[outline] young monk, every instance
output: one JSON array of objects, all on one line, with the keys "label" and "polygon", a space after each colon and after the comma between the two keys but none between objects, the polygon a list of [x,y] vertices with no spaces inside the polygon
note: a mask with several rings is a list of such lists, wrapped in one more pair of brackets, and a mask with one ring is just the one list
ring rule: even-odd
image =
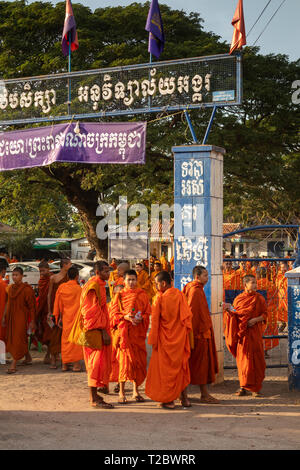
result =
[{"label": "young monk", "polygon": [[129,264],[125,262],[123,262],[118,265],[117,270],[117,276],[114,281],[111,281],[111,289],[112,287],[111,296],[111,300],[113,300],[115,294],[124,288],[124,274],[129,268]]},{"label": "young monk", "polygon": [[69,364],[73,364],[72,372],[81,372],[81,367],[80,362],[83,358],[83,354],[82,347],[71,343],[68,340],[72,327],[80,306],[80,300],[82,289],[78,283],[79,275],[79,271],[75,266],[68,269],[68,281],[60,285],[56,294],[53,315],[55,316],[56,324],[59,326],[62,322],[61,350],[62,366],[62,371],[64,372],[69,370]]},{"label": "young monk", "polygon": [[51,338],[52,330],[48,323],[48,293],[50,281],[50,271],[49,264],[45,261],[40,261],[39,266],[40,278],[38,284],[37,316],[37,327],[36,336],[39,342],[40,342],[47,347],[47,351],[44,360],[44,364],[50,364],[50,355],[49,346]]},{"label": "young monk", "polygon": [[144,290],[137,287],[137,273],[133,270],[128,270],[124,276],[125,288],[115,296],[110,308],[111,322],[111,327],[117,330],[117,335],[118,341],[116,345],[117,353],[117,357],[119,364],[119,374],[118,381],[120,386],[119,397],[119,403],[124,404],[128,402],[125,396],[125,382],[130,380],[133,384],[133,394],[132,398],[137,402],[144,402],[144,398],[140,395],[138,387],[143,383],[146,377],[147,369],[147,354],[145,342],[149,323],[149,317],[151,310],[148,295]]},{"label": "young monk", "polygon": [[110,274],[109,266],[107,262],[103,261],[97,261],[94,268],[97,276],[92,277],[83,287],[80,301],[81,305],[81,312],[84,330],[93,330],[98,329],[102,331],[103,343],[101,349],[95,349],[88,347],[83,347],[83,352],[88,378],[88,384],[90,392],[90,402],[92,407],[109,409],[114,408],[112,404],[105,402],[103,398],[97,392],[97,388],[108,387],[109,380],[111,369],[111,344],[109,318],[106,301],[106,293],[105,286]]},{"label": "young monk", "polygon": [[[67,273],[72,264],[70,259],[62,259],[60,263],[61,271],[57,274],[52,275],[50,280],[47,300],[48,304],[48,321],[53,321],[53,312],[56,293],[59,286],[63,283],[68,281]],[[58,326],[54,324],[52,328],[50,340],[49,344],[50,360],[50,369],[56,369],[57,367],[56,362],[58,357],[61,350],[61,338],[62,330]]]},{"label": "young monk", "polygon": [[145,270],[142,263],[136,263],[135,268],[135,270],[137,274],[137,287],[143,289],[147,294],[150,301],[151,301],[153,293],[150,277],[149,276]]},{"label": "young monk", "polygon": [[2,320],[4,313],[5,306],[7,301],[7,284],[5,280],[6,270],[6,263],[0,261],[0,340],[5,342],[6,331],[5,327],[2,326]]},{"label": "young monk", "polygon": [[[8,300],[5,309],[2,321],[2,326],[6,327],[6,335],[5,339],[6,347],[6,351],[10,353],[13,358],[12,364],[6,373],[11,374],[16,373],[16,367],[17,361],[21,359],[25,356],[25,359],[22,364],[27,365],[32,364],[32,359],[28,349],[28,342],[27,331],[28,327],[33,331],[35,330],[36,306],[36,300],[32,287],[26,283],[23,283],[23,269],[17,266],[12,273],[13,284],[7,287]],[[28,326],[29,317],[31,320]]]},{"label": "young monk", "polygon": [[243,280],[244,286],[244,292],[236,297],[233,304],[234,311],[230,304],[226,304],[227,313],[225,333],[226,344],[229,350],[236,358],[237,365],[240,384],[240,388],[236,395],[241,396],[246,395],[248,390],[252,392],[253,396],[261,396],[260,392],[264,378],[266,365],[264,355],[264,351],[262,335],[264,327],[263,325],[267,319],[267,307],[266,302],[263,296],[256,292],[257,284],[255,277],[252,275],[246,275]]},{"label": "young monk", "polygon": [[152,320],[151,328],[148,339],[148,343],[152,346],[152,354],[147,375],[145,391],[146,395],[155,401],[160,402],[161,407],[169,409],[175,409],[175,405],[174,401],[180,396],[181,403],[183,407],[187,407],[191,406],[186,393],[186,388],[190,381],[189,359],[190,355],[190,340],[189,338],[192,327],[192,313],[185,297],[185,295],[171,285],[171,277],[169,273],[163,271],[157,274],[155,280],[158,293],[152,306]]},{"label": "young monk", "polygon": [[199,385],[201,394],[200,402],[214,404],[219,404],[218,400],[208,393],[207,384],[215,383],[215,376],[219,370],[212,322],[204,290],[205,285],[208,281],[208,272],[204,266],[196,266],[193,270],[193,275],[194,281],[190,282],[184,287],[183,292],[185,294],[193,316],[192,323],[194,343],[189,362],[192,385]]},{"label": "young monk", "polygon": [[162,266],[160,262],[158,261],[156,262],[154,262],[154,271],[151,273],[150,278],[152,285],[153,297],[156,296],[156,295],[158,292],[156,288],[156,285],[155,278],[158,273],[162,271]]}]

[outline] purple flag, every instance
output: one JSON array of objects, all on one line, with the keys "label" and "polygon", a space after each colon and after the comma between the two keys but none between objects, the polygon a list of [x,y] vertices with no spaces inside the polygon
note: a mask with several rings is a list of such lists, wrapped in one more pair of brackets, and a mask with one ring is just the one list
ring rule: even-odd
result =
[{"label": "purple flag", "polygon": [[159,57],[163,51],[164,47],[165,40],[162,20],[158,3],[158,0],[152,0],[149,11],[145,29],[149,32],[149,36],[148,51],[152,54],[159,58]]},{"label": "purple flag", "polygon": [[126,122],[102,123],[80,122],[79,127],[74,123],[60,124],[49,126],[5,132],[0,133],[0,171],[28,168],[47,165],[56,162],[107,164],[145,164],[146,122]]},{"label": "purple flag", "polygon": [[75,20],[73,13],[71,2],[70,0],[66,0],[66,13],[63,32],[62,39],[62,51],[65,56],[67,56],[69,52],[69,33],[71,37],[71,51],[77,50],[79,46]]}]

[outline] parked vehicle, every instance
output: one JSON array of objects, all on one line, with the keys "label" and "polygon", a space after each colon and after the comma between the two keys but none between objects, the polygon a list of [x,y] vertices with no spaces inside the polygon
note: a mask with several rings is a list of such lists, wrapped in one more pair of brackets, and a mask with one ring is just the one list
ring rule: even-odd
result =
[{"label": "parked vehicle", "polygon": [[[71,259],[72,265],[72,266],[76,267],[79,271],[79,283],[82,285],[86,283],[90,278],[91,277],[95,275],[94,268],[94,263],[93,261],[89,261],[75,260]],[[49,265],[52,269],[60,270],[60,261],[55,261]]]},{"label": "parked vehicle", "polygon": [[[16,267],[21,267],[23,271],[23,281],[26,282],[34,287],[36,287],[40,278],[40,275],[38,265],[40,263],[34,262],[17,262],[15,263],[10,263],[9,266],[6,271],[6,275],[8,276],[9,282],[10,284],[13,283],[12,276],[13,269]],[[55,266],[48,265],[50,266],[50,271],[54,273],[58,272],[60,270]]]}]

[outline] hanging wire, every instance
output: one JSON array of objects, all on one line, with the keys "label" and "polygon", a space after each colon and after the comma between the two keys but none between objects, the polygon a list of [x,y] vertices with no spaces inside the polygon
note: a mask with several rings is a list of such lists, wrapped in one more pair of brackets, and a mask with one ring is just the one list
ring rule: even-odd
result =
[{"label": "hanging wire", "polygon": [[246,36],[248,39],[248,37],[255,26],[258,22],[265,11],[270,4],[272,0],[269,0],[264,8],[255,22],[251,28]]},{"label": "hanging wire", "polygon": [[260,34],[256,40],[252,45],[252,47],[255,45],[267,28],[279,10],[286,1],[287,0],[283,0],[282,2],[272,16],[266,25],[263,30]]}]

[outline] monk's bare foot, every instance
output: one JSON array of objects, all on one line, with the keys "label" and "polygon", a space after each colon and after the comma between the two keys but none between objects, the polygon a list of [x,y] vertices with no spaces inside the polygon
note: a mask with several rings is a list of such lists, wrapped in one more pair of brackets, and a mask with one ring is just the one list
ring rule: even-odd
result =
[{"label": "monk's bare foot", "polygon": [[126,404],[127,402],[127,400],[125,396],[119,396],[118,403],[121,404]]},{"label": "monk's bare foot", "polygon": [[184,408],[188,408],[192,406],[188,398],[187,397],[183,397],[185,398],[180,399],[182,407]]},{"label": "monk's bare foot", "polygon": [[134,401],[139,402],[145,402],[144,396],[143,398],[141,395],[137,394],[138,395],[133,395],[132,398]]},{"label": "monk's bare foot", "polygon": [[243,388],[241,387],[236,393],[237,396],[245,396],[247,395],[247,391]]},{"label": "monk's bare foot", "polygon": [[204,395],[206,396],[201,396],[200,401],[201,403],[214,404],[218,404],[221,402],[212,396],[210,395]]},{"label": "monk's bare foot", "polygon": [[173,410],[175,409],[175,404],[173,400],[172,402],[162,403],[159,405],[162,409],[163,408]]},{"label": "monk's bare foot", "polygon": [[68,364],[63,364],[62,367],[62,371],[65,372],[69,370]]},{"label": "monk's bare foot", "polygon": [[44,358],[43,363],[48,365],[52,363],[51,362],[50,355],[48,354],[46,354]]},{"label": "monk's bare foot", "polygon": [[252,395],[253,397],[260,398],[258,397],[263,397],[263,394],[259,392],[253,392]]},{"label": "monk's bare foot", "polygon": [[115,406],[111,404],[106,402],[105,402],[100,396],[98,401],[98,399],[90,402],[92,407],[95,408],[109,409],[113,409],[114,407]]}]

